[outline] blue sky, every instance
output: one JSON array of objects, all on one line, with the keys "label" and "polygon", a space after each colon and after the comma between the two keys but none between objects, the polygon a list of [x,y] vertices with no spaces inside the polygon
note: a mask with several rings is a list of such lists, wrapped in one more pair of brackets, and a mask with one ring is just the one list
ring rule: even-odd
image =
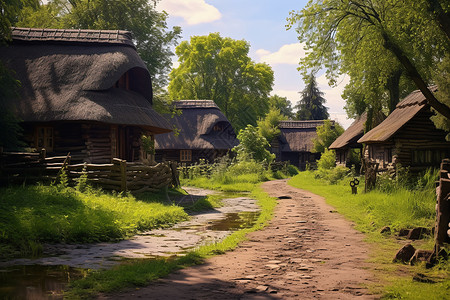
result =
[{"label": "blue sky", "polygon": [[[300,98],[299,93],[304,87],[301,76],[297,69],[299,60],[304,54],[302,47],[298,40],[295,30],[286,30],[287,19],[290,11],[302,9],[308,1],[302,0],[161,0],[156,9],[165,10],[169,15],[168,26],[182,26],[182,40],[189,40],[192,35],[207,35],[212,32],[218,32],[224,37],[248,41],[251,47],[249,55],[256,62],[267,62],[274,70],[275,80],[272,94],[277,94],[288,98],[294,105]],[[324,94],[331,118],[337,121],[346,128],[351,124],[352,120],[347,119],[343,107],[345,103],[340,96],[348,78],[344,76],[339,82],[338,86],[332,87],[328,86],[327,81],[323,74],[319,73],[317,80],[319,87]],[[178,65],[175,61],[174,68]]]}]

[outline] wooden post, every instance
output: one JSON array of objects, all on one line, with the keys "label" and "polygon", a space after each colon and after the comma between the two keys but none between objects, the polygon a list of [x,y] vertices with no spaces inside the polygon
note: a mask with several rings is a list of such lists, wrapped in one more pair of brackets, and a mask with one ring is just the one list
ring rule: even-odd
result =
[{"label": "wooden post", "polygon": [[120,170],[121,186],[120,188],[122,192],[125,192],[127,189],[127,170],[126,172],[127,165],[126,160],[121,160],[120,163]]},{"label": "wooden post", "polygon": [[39,158],[42,160],[46,158],[46,149],[44,148],[42,148],[40,152]]},{"label": "wooden post", "polygon": [[432,255],[429,257],[428,262],[431,266],[435,264],[439,255],[440,247],[445,243],[450,243],[450,229],[449,231],[450,214],[450,159],[444,159],[441,164],[439,184],[437,188],[437,195],[436,216],[435,231],[434,235],[435,243],[434,249]]}]

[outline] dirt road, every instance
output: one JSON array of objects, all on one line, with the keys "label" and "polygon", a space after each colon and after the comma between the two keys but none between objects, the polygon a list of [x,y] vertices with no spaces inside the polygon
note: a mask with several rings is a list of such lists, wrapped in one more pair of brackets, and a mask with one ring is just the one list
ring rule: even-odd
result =
[{"label": "dirt road", "polygon": [[270,224],[263,230],[251,233],[246,241],[233,251],[207,260],[205,264],[181,270],[147,287],[130,292],[102,297],[109,299],[205,299],[377,299],[363,287],[372,280],[366,261],[368,245],[362,241],[363,235],[352,228],[352,224],[333,211],[333,208],[327,205],[322,197],[287,185],[286,180],[265,182],[262,186],[271,196],[279,197],[279,203],[276,208],[274,217]]}]

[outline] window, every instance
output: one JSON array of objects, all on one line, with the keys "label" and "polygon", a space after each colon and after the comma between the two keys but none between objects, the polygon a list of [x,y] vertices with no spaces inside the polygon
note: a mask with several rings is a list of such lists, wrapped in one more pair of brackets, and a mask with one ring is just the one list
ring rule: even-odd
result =
[{"label": "window", "polygon": [[218,124],[214,125],[213,129],[215,132],[222,131],[223,129],[223,128],[222,124]]},{"label": "window", "polygon": [[115,87],[118,88],[129,90],[129,73],[127,72],[123,74],[115,84]]},{"label": "window", "polygon": [[36,142],[36,148],[39,150],[43,148],[50,152],[53,151],[54,143],[53,127],[37,127]]},{"label": "window", "polygon": [[192,161],[192,150],[180,150],[180,161],[183,162]]}]

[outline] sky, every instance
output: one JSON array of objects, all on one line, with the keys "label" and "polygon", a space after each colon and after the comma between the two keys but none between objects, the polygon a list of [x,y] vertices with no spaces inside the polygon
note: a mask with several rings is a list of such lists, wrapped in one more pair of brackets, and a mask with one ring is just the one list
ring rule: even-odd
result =
[{"label": "sky", "polygon": [[[177,26],[182,27],[182,37],[180,41],[189,41],[191,36],[200,35],[207,35],[213,32],[218,32],[223,37],[228,37],[238,40],[246,40],[250,45],[249,56],[256,62],[265,62],[273,68],[275,78],[272,95],[276,94],[288,98],[294,106],[300,99],[300,93],[305,87],[300,73],[297,69],[300,58],[306,54],[298,39],[294,29],[286,30],[287,18],[291,10],[299,11],[307,4],[308,0],[162,0],[157,4],[157,9],[166,11],[169,15],[168,22],[168,27]],[[345,76],[338,80],[337,86],[329,87],[323,72],[319,72],[317,79],[320,90],[324,93],[324,97],[327,101],[325,104],[332,120],[336,120],[346,129],[354,120],[347,119],[344,109],[345,102],[340,96],[349,78]],[[178,66],[177,57],[173,56],[174,67]]]}]

